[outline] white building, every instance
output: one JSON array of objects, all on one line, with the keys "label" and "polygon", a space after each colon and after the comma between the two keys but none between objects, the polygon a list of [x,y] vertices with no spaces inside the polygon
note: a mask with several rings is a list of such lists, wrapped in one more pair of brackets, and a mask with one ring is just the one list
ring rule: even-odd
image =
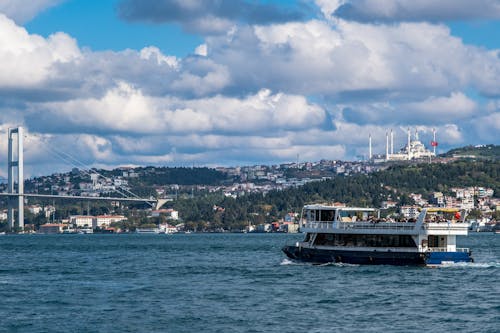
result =
[{"label": "white building", "polygon": [[168,219],[177,220],[179,219],[179,212],[173,209],[160,209],[158,210],[153,210],[151,214],[152,217],[158,217],[161,215],[165,215]]},{"label": "white building", "polygon": [[70,217],[70,224],[72,224],[77,227],[90,227],[95,228],[96,226],[96,217],[92,216],[84,215],[73,215],[71,216]]},{"label": "white building", "polygon": [[31,205],[33,206],[28,206],[27,208],[29,212],[35,215],[37,215],[44,210],[43,209],[40,205]]},{"label": "white building", "polygon": [[439,207],[444,207],[444,196],[442,192],[434,192],[431,197],[429,201],[431,203]]},{"label": "white building", "polygon": [[389,201],[382,201],[382,207],[380,208],[384,209],[387,209],[396,207],[397,203],[393,201],[387,200]]},{"label": "white building", "polygon": [[417,206],[402,206],[400,209],[400,214],[404,216],[406,218],[416,218],[419,214],[419,207]]},{"label": "white building", "polygon": [[160,233],[167,233],[165,234],[177,233],[178,231],[177,227],[167,224],[160,224],[159,227]]},{"label": "white building", "polygon": [[111,223],[126,221],[127,219],[125,216],[121,215],[100,215],[95,217],[96,222],[95,222],[97,227],[106,227],[110,226]]},{"label": "white building", "polygon": [[394,161],[418,159],[435,157],[436,156],[435,152],[426,149],[423,143],[419,139],[418,131],[415,130],[414,140],[411,139],[410,129],[408,129],[408,139],[407,143],[398,153],[394,153],[394,146],[393,133],[391,129],[390,136],[390,151],[389,148],[389,133],[386,134],[386,161]]}]

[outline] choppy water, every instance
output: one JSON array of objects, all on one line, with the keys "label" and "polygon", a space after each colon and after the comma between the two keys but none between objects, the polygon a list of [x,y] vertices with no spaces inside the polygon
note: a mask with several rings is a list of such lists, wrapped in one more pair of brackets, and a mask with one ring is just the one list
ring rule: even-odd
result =
[{"label": "choppy water", "polygon": [[291,263],[279,250],[283,244],[300,239],[303,235],[269,234],[191,234],[179,235],[0,235],[0,332],[452,332],[500,332],[500,234],[475,234],[459,239],[459,245],[472,248],[476,263],[437,268],[378,266],[330,265],[317,266]]}]

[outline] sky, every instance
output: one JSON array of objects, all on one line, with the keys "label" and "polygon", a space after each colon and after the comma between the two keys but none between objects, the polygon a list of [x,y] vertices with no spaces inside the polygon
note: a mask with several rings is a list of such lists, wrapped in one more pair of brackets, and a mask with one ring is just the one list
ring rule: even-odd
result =
[{"label": "sky", "polygon": [[[113,168],[119,166],[235,166],[329,159],[356,160],[368,156],[368,137],[371,133],[374,153],[385,153],[385,132],[394,130],[396,150],[404,145],[407,128],[418,129],[420,140],[429,147],[433,129],[437,130],[438,152],[472,144],[500,144],[500,0],[294,0],[30,0],[0,0],[0,160],[7,161],[7,129],[22,126],[25,130],[25,172],[28,177],[67,171],[74,167]],[[6,177],[6,163],[1,163],[0,177]]]}]

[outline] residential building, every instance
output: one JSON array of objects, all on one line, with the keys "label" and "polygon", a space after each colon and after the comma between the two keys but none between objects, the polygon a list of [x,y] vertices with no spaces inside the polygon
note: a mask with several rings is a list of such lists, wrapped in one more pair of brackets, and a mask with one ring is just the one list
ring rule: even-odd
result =
[{"label": "residential building", "polygon": [[72,224],[77,227],[90,227],[94,228],[97,226],[96,223],[96,218],[95,216],[81,215],[74,215],[70,216],[70,224]]},{"label": "residential building", "polygon": [[125,216],[121,215],[100,215],[95,217],[95,222],[96,226],[101,228],[110,226],[111,223],[121,222],[122,221],[126,221],[127,219]]},{"label": "residential building", "polygon": [[417,206],[402,206],[400,209],[400,214],[406,218],[416,218],[419,214],[419,207]]}]

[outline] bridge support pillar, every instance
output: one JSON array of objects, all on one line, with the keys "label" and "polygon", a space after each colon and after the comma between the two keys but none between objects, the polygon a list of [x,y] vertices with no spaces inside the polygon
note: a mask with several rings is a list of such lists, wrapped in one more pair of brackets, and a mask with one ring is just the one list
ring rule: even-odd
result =
[{"label": "bridge support pillar", "polygon": [[[16,227],[23,231],[24,229],[24,182],[23,167],[24,163],[23,154],[23,130],[22,126],[17,128],[8,129],[8,193],[17,194],[17,195],[9,196],[8,205],[8,222],[10,230],[14,231]],[[17,190],[15,187],[14,176],[16,167],[17,169]],[[17,225],[16,225],[14,216],[16,205],[18,213]],[[14,142],[15,137],[17,137],[17,147],[15,147]],[[17,154],[14,154],[15,148],[17,148]]]}]

